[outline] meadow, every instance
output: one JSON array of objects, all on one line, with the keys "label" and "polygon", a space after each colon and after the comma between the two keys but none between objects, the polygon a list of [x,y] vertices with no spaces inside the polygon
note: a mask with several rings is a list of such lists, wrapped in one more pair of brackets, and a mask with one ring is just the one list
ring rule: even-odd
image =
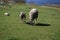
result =
[{"label": "meadow", "polygon": [[[60,40],[60,10],[55,9],[51,8],[43,7],[35,5],[19,4],[15,4],[11,5],[0,5],[0,40]],[[23,24],[21,21],[20,23],[19,12],[24,11],[25,12],[27,17],[26,19],[27,23],[29,21],[28,17],[29,19],[28,14],[29,10],[30,12],[30,7],[33,8],[34,8],[38,9],[39,13],[38,18],[38,22],[37,20],[36,25],[31,26],[33,25]],[[6,12],[9,12],[10,14],[10,16],[4,16],[5,11]],[[4,6],[6,7],[3,7]]]}]

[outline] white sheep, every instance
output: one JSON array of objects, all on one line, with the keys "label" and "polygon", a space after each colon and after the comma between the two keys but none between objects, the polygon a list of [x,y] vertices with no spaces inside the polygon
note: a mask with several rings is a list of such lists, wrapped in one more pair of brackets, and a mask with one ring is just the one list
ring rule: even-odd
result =
[{"label": "white sheep", "polygon": [[10,15],[9,12],[4,13],[5,16],[9,16]]},{"label": "white sheep", "polygon": [[19,15],[22,22],[26,22],[26,14],[24,12],[20,12],[20,14]]},{"label": "white sheep", "polygon": [[[36,23],[35,22],[35,18],[37,22],[38,14],[38,10],[34,8],[29,12],[29,18],[30,22],[29,20],[30,24]],[[33,21],[34,21],[34,22],[33,23]]]}]

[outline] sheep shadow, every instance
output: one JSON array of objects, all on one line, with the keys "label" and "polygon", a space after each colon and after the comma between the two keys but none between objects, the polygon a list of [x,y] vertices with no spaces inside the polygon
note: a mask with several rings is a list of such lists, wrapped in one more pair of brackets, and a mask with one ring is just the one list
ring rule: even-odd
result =
[{"label": "sheep shadow", "polygon": [[38,23],[36,23],[35,26],[52,26],[50,24]]},{"label": "sheep shadow", "polygon": [[[51,26],[51,24],[39,23],[35,23],[37,24],[31,24],[34,26]],[[26,24],[31,25],[29,22],[26,22]]]}]

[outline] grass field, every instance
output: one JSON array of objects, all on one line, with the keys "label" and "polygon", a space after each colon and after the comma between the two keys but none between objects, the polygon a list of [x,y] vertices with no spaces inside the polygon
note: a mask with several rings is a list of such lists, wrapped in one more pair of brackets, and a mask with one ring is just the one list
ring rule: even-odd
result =
[{"label": "grass field", "polygon": [[[46,8],[38,6],[33,5],[35,6],[28,5],[18,4],[13,4],[10,8],[9,6],[11,5],[2,5],[6,7],[5,8],[1,7],[1,4],[0,7],[0,40],[60,40],[60,10],[55,9],[51,8]],[[34,26],[33,26],[26,24],[21,23],[19,17],[19,12],[24,11],[25,12],[27,17],[27,21],[29,21],[28,16],[28,12],[30,11],[29,7],[31,6],[33,8],[37,8],[39,10],[39,14],[37,23],[41,23],[38,25],[38,24]],[[6,12],[10,12],[10,16],[4,16],[5,11]]]}]

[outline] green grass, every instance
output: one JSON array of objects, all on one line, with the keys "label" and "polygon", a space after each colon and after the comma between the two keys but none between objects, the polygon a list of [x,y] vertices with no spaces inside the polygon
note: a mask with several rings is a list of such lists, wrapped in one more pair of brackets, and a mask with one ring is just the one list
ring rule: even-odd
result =
[{"label": "green grass", "polygon": [[[19,17],[19,12],[24,11],[25,12],[27,17],[27,21],[29,21],[28,16],[28,12],[30,11],[29,7],[32,5],[25,5],[25,6],[22,4],[23,5],[19,4],[13,4],[9,9],[9,5],[3,5],[7,7],[4,7],[6,8],[0,7],[0,40],[60,40],[60,10],[58,10],[50,8],[45,8],[38,6],[32,6],[33,9],[33,7],[38,9],[39,10],[39,14],[37,23],[48,24],[50,24],[50,26],[42,26],[44,25],[40,26],[42,25],[38,26],[33,26],[26,24],[21,23]],[[10,16],[4,16],[5,11],[6,12],[10,12]],[[0,6],[1,6],[1,5],[0,4]]]}]

